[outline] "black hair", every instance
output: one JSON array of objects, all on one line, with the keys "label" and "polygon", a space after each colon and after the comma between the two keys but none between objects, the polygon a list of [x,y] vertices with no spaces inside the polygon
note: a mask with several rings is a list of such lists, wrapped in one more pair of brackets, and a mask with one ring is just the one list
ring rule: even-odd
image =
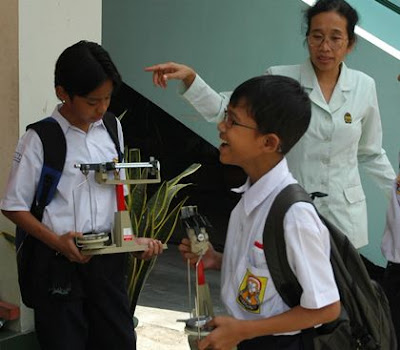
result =
[{"label": "black hair", "polygon": [[293,147],[306,131],[309,125],[311,117],[311,103],[308,95],[301,86],[298,81],[288,77],[276,75],[263,75],[246,81],[236,88],[230,98],[230,105],[233,107],[242,106],[247,109],[248,113],[255,121],[257,125],[257,130],[262,134],[274,133],[281,139],[281,150],[284,155]]},{"label": "black hair", "polygon": [[305,21],[307,26],[306,35],[307,37],[309,34],[311,23],[312,18],[317,15],[324,12],[329,12],[333,11],[343,17],[347,20],[347,33],[349,41],[349,46],[355,42],[356,38],[354,30],[356,25],[359,21],[359,17],[357,11],[344,0],[319,0],[305,12]]},{"label": "black hair", "polygon": [[63,50],[56,63],[55,70],[55,86],[62,86],[71,98],[75,96],[85,96],[109,79],[113,82],[114,93],[121,83],[121,77],[108,52],[100,45],[96,43],[83,40]]}]

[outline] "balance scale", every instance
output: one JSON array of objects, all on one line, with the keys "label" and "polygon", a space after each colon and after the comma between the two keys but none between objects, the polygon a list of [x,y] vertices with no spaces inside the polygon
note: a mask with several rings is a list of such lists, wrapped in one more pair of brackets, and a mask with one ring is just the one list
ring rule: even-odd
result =
[{"label": "balance scale", "polygon": [[[186,230],[187,235],[190,241],[192,252],[199,256],[195,269],[196,273],[196,277],[195,284],[196,294],[194,299],[195,307],[190,313],[190,318],[185,320],[177,320],[186,324],[184,331],[188,336],[188,340],[191,350],[197,350],[197,341],[208,335],[213,329],[205,325],[214,317],[213,305],[211,299],[209,287],[205,280],[204,267],[202,259],[209,247],[209,236],[207,230],[212,227],[207,218],[199,214],[196,206],[186,206],[181,208],[181,221]],[[191,281],[190,262],[188,259],[187,264],[187,271],[189,302],[190,306],[192,303],[191,291],[192,287]]]},{"label": "balance scale", "polygon": [[[117,207],[117,211],[114,216],[114,226],[111,233],[104,232],[85,234],[81,237],[76,238],[76,245],[80,248],[82,255],[98,255],[131,252],[139,252],[144,251],[149,247],[146,245],[142,245],[135,243],[130,217],[130,213],[126,210],[123,186],[125,184],[145,184],[158,183],[161,181],[160,174],[160,163],[151,156],[149,162],[143,162],[121,163],[113,162],[82,164],[75,164],[74,167],[80,169],[83,174],[87,177],[90,171],[94,171],[96,182],[107,185],[114,185],[116,189]],[[123,169],[132,169],[137,168],[141,169],[150,168],[149,172],[152,178],[148,179],[120,179],[118,170]],[[114,172],[114,178],[109,178],[109,172]],[[162,248],[167,249],[167,245],[165,243]]]}]

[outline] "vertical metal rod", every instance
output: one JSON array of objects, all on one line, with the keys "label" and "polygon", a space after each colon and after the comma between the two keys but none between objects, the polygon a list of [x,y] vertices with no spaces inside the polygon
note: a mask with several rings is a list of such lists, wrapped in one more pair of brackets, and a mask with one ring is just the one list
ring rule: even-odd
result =
[{"label": "vertical metal rod", "polygon": [[95,214],[93,210],[92,198],[92,194],[90,181],[88,181],[89,197],[89,201],[90,205],[91,217],[92,231],[94,234],[95,230],[96,225],[97,227],[95,220],[96,222]]},{"label": "vertical metal rod", "polygon": [[193,310],[192,305],[192,298],[191,287],[192,289],[191,282],[191,272],[190,259],[187,259],[187,273],[188,289],[188,293],[189,303],[188,301],[189,309],[189,318],[191,318],[193,317],[192,310]]},{"label": "vertical metal rod", "polygon": [[200,312],[199,297],[199,293],[198,274],[198,270],[199,264],[202,258],[202,255],[200,255],[198,260],[196,264],[196,303],[196,307],[197,323],[198,337],[199,341],[201,339],[200,330]]},{"label": "vertical metal rod", "polygon": [[[77,185],[75,189],[73,189],[72,194],[73,198],[73,202],[74,220],[74,226],[75,232],[79,232],[77,231],[84,229],[82,228],[78,228],[77,225],[77,214],[75,205],[76,201],[75,192],[76,191],[87,182],[88,182],[88,178],[86,173],[84,173],[85,178],[81,183]],[[90,194],[91,196],[90,188],[89,186],[89,202],[91,201]],[[90,205],[90,211],[92,211],[91,208],[91,202]],[[92,213],[91,214],[92,216]]]}]

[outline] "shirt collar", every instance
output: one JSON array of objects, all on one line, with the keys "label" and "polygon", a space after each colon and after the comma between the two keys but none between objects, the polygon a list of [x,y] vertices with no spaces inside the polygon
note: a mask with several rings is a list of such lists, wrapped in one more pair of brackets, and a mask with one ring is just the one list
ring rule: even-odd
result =
[{"label": "shirt collar", "polygon": [[[301,65],[300,72],[300,79],[301,85],[307,88],[312,89],[316,86],[318,86],[317,78],[312,64],[310,59],[309,59]],[[349,72],[348,68],[343,61],[341,64],[341,69],[339,77],[337,84],[342,91],[349,91],[353,87],[354,83],[351,78]]]},{"label": "shirt collar", "polygon": [[231,190],[237,193],[243,193],[242,198],[244,202],[244,209],[247,216],[261,203],[267,198],[286,177],[289,173],[289,171],[286,158],[283,158],[276,166],[269,171],[263,176],[255,183],[251,185],[249,177],[243,186]]},{"label": "shirt collar", "polygon": [[[55,108],[51,116],[59,123],[65,135],[67,133],[69,128],[74,126],[63,116],[62,116],[59,110],[61,108],[62,104],[58,104]],[[99,126],[105,127],[103,120],[103,119],[100,120],[93,123],[92,124],[90,128],[91,128]]]}]

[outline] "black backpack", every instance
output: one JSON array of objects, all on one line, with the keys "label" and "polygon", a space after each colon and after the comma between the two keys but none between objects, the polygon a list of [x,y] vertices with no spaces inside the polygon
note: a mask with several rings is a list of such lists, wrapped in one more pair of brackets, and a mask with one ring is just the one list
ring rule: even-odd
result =
[{"label": "black backpack", "polygon": [[[342,310],[341,315],[336,321],[314,328],[303,331],[305,350],[317,349],[364,350],[397,350],[396,336],[392,322],[388,301],[380,285],[371,280],[358,252],[344,234],[327,220],[319,214],[320,218],[330,232],[331,254],[330,260],[340,295]],[[293,307],[300,304],[302,289],[288,263],[283,230],[283,219],[290,206],[297,202],[307,202],[313,204],[309,195],[299,184],[292,184],[283,189],[278,195],[274,201],[265,223],[263,242],[264,250],[268,267],[277,290],[284,301],[288,306]]]},{"label": "black backpack", "polygon": [[[26,130],[31,129],[35,130],[42,141],[44,161],[38,185],[30,211],[39,221],[42,221],[43,213],[46,206],[50,203],[53,198],[64,167],[67,150],[65,136],[58,122],[53,117],[49,117],[27,126]],[[34,250],[38,240],[17,226],[16,231],[16,242],[17,260],[18,280],[22,299],[25,305],[29,307],[33,307],[33,283],[32,268],[34,261]],[[122,154],[119,143],[116,117],[112,114],[107,112],[103,117],[103,121],[109,134],[115,145],[119,157],[119,161],[122,161]]]}]

